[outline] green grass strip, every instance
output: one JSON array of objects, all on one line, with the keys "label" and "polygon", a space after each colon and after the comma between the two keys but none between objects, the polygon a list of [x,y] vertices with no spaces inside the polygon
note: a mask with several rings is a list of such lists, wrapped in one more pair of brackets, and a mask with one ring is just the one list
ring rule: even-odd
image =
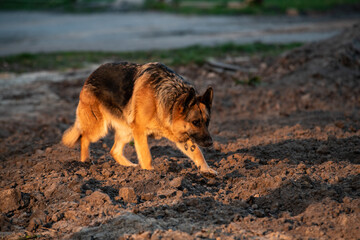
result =
[{"label": "green grass strip", "polygon": [[[242,3],[245,1],[239,0],[215,0],[211,1],[197,0],[181,0],[175,1],[177,4],[168,4],[153,0],[147,0],[145,3],[145,8],[154,10],[177,13],[203,15],[201,14],[222,15],[255,14],[257,15],[264,14],[264,15],[285,14],[288,9],[295,9],[300,13],[304,13],[312,11],[323,12],[342,6],[351,6],[360,5],[359,0],[264,0],[262,4],[258,5],[254,4],[245,5],[241,8],[233,8],[229,7],[229,3]],[[196,7],[196,3],[207,2],[210,7]],[[185,3],[194,3],[192,7]]]},{"label": "green grass strip", "polygon": [[265,55],[277,55],[287,50],[292,49],[301,45],[300,43],[282,44],[267,44],[259,43],[238,45],[238,44],[229,43],[213,47],[205,46],[193,46],[179,49],[125,52],[62,52],[48,53],[28,54],[30,53],[0,57],[0,72],[30,72],[42,70],[62,70],[72,68],[82,68],[90,64],[96,64],[104,62],[129,61],[130,62],[144,63],[154,61],[161,62],[171,66],[184,65],[193,63],[198,64],[203,64],[207,58],[212,57],[218,58],[227,56],[250,55],[258,54]]}]

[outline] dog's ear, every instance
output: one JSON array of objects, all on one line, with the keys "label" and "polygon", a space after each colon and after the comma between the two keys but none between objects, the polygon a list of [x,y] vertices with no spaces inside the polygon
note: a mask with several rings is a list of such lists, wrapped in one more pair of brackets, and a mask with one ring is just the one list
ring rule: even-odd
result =
[{"label": "dog's ear", "polygon": [[195,104],[195,99],[196,93],[194,89],[195,88],[191,88],[186,97],[184,103],[184,108],[189,107]]},{"label": "dog's ear", "polygon": [[190,90],[182,95],[178,105],[180,112],[184,114],[185,113],[196,103],[196,93],[194,88],[190,88]]},{"label": "dog's ear", "polygon": [[204,94],[201,96],[200,101],[201,102],[207,107],[208,111],[210,111],[212,106],[213,94],[213,89],[212,87],[208,87]]}]

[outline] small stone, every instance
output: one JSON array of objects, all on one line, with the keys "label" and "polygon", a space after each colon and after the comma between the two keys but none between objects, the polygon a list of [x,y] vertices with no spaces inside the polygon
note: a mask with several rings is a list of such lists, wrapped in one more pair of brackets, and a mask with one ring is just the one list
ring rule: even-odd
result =
[{"label": "small stone", "polygon": [[58,182],[54,182],[54,183],[44,189],[44,193],[43,191],[45,197],[48,199],[50,199],[52,196],[59,188],[60,183]]},{"label": "small stone", "polygon": [[86,195],[90,195],[94,192],[91,190],[86,190],[85,193]]},{"label": "small stone", "polygon": [[199,203],[199,199],[197,198],[190,198],[187,202],[186,204],[189,206],[197,206]]},{"label": "small stone", "polygon": [[152,200],[154,198],[154,194],[152,193],[146,193],[141,195],[141,199],[147,201]]},{"label": "small stone", "polygon": [[34,231],[41,226],[45,224],[46,220],[46,213],[45,215],[44,211],[39,210],[35,210],[33,214],[32,213],[31,218],[27,227],[27,230],[30,231]]},{"label": "small stone", "polygon": [[242,200],[236,200],[236,205],[242,208],[247,208],[249,205],[246,201]]},{"label": "small stone", "polygon": [[132,210],[132,213],[136,214],[139,213],[140,210],[139,207],[135,206]]},{"label": "small stone", "polygon": [[346,204],[350,204],[351,202],[351,198],[350,198],[346,196],[346,197],[343,198],[343,202]]},{"label": "small stone", "polygon": [[328,134],[327,141],[329,142],[333,142],[337,141],[337,137],[335,135],[331,134],[329,136]]},{"label": "small stone", "polygon": [[90,195],[84,198],[83,197],[83,201],[87,202],[93,205],[100,206],[107,202],[111,202],[111,201],[110,197],[106,194],[102,192],[98,191],[95,191]]},{"label": "small stone", "polygon": [[80,193],[82,192],[82,190],[80,182],[78,179],[76,179],[72,180],[72,181],[68,183],[68,187],[75,192]]},{"label": "small stone", "polygon": [[264,215],[265,215],[263,210],[261,209],[257,210],[254,210],[254,215],[257,217],[264,217]]},{"label": "small stone", "polygon": [[270,210],[273,212],[277,211],[279,206],[279,203],[277,202],[273,202],[271,206],[270,205]]},{"label": "small stone", "polygon": [[270,233],[269,233],[265,235],[265,239],[275,239],[290,240],[294,238],[287,235],[283,234],[279,232],[272,232]]},{"label": "small stone", "polygon": [[51,218],[51,219],[53,222],[57,222],[61,220],[63,217],[64,219],[64,214],[59,212],[55,213]]},{"label": "small stone", "polygon": [[175,211],[180,212],[180,213],[184,212],[188,209],[186,205],[184,203],[180,203],[174,207]]},{"label": "small stone", "polygon": [[307,170],[306,168],[306,172],[309,176],[313,171],[313,169],[312,168],[308,168]]},{"label": "small stone", "polygon": [[213,178],[209,179],[209,181],[207,183],[207,185],[212,186],[216,186],[218,183],[216,179],[214,178]]},{"label": "small stone", "polygon": [[95,165],[91,165],[89,169],[89,170],[93,175],[97,175],[98,173],[98,167]]},{"label": "small stone", "polygon": [[50,153],[54,150],[50,147],[49,147],[45,149],[45,153],[49,154]]},{"label": "small stone", "polygon": [[335,121],[335,126],[341,129],[343,129],[345,125],[344,124],[342,121],[337,121],[336,123]]},{"label": "small stone", "polygon": [[169,185],[174,188],[178,188],[181,187],[183,179],[183,177],[179,177],[175,178],[171,181],[170,181]]},{"label": "small stone", "polygon": [[35,154],[40,155],[44,154],[44,151],[40,149],[37,149],[35,152]]},{"label": "small stone", "polygon": [[182,199],[183,196],[183,192],[181,191],[176,191],[176,198],[178,199]]},{"label": "small stone", "polygon": [[10,232],[12,228],[12,224],[10,220],[10,219],[7,218],[5,214],[1,214],[0,212],[0,232]]},{"label": "small stone", "polygon": [[102,175],[107,178],[111,177],[114,173],[114,172],[109,170],[105,168],[102,172]]},{"label": "small stone", "polygon": [[137,203],[137,195],[135,193],[134,189],[130,187],[124,187],[119,190],[119,197],[121,197],[125,202],[132,203]]},{"label": "small stone", "polygon": [[75,174],[79,175],[83,177],[85,177],[87,175],[87,171],[83,168],[81,168],[81,169],[75,172]]},{"label": "small stone", "polygon": [[[164,198],[174,196],[176,194],[176,190],[172,189],[164,189],[166,190],[161,190],[157,192],[157,194],[160,198]],[[163,196],[165,197],[162,197]]]},{"label": "small stone", "polygon": [[40,219],[36,218],[32,218],[29,222],[29,223],[26,229],[29,231],[34,231],[40,226],[43,224]]},{"label": "small stone", "polygon": [[107,169],[111,168],[110,162],[105,162],[103,165],[104,170],[105,169]]},{"label": "small stone", "polygon": [[16,210],[20,208],[22,203],[21,198],[21,193],[19,190],[15,189],[8,189],[0,192],[0,211],[4,213],[6,213],[11,211]]},{"label": "small stone", "polygon": [[249,189],[252,190],[256,189],[257,187],[257,183],[253,181],[254,182],[250,182],[249,185]]},{"label": "small stone", "polygon": [[341,214],[338,221],[339,221],[340,225],[344,226],[348,226],[349,222],[349,218],[350,219],[348,215],[344,214]]},{"label": "small stone", "polygon": [[297,169],[302,170],[306,169],[306,165],[304,163],[300,163],[297,167]]},{"label": "small stone", "polygon": [[321,145],[320,145],[316,151],[317,153],[322,154],[328,154],[330,152],[328,146],[323,144]]},{"label": "small stone", "polygon": [[312,188],[313,187],[311,183],[311,180],[310,182],[306,181],[305,181],[301,183],[301,187],[304,188]]},{"label": "small stone", "polygon": [[138,235],[139,239],[150,239],[151,237],[151,232],[150,231],[146,231]]},{"label": "small stone", "polygon": [[311,94],[309,93],[307,94],[306,94],[302,96],[301,95],[301,99],[303,102],[307,102],[311,100]]},{"label": "small stone", "polygon": [[69,210],[65,212],[64,217],[69,220],[75,220],[79,218],[79,213],[77,211],[73,210]]},{"label": "small stone", "polygon": [[258,207],[258,205],[257,204],[253,204],[251,207],[254,209],[257,209]]}]

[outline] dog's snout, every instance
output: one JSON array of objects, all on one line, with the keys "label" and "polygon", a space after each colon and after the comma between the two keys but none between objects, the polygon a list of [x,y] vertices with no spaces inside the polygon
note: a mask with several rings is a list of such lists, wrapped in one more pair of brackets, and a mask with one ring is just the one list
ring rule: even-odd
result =
[{"label": "dog's snout", "polygon": [[199,146],[204,147],[211,147],[213,145],[213,141],[210,135],[208,134],[193,134],[191,135],[190,136],[191,140],[197,143]]},{"label": "dog's snout", "polygon": [[213,144],[212,138],[209,136],[206,137],[201,139],[200,138],[197,142],[198,144],[203,147],[211,147]]},{"label": "dog's snout", "polygon": [[209,138],[205,139],[204,143],[204,147],[211,147],[213,144],[212,138],[211,137],[207,137]]}]

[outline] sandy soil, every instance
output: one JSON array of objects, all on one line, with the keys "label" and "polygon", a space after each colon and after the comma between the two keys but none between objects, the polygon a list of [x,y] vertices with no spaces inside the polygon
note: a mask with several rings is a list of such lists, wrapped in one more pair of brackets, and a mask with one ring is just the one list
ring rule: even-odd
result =
[{"label": "sandy soil", "polygon": [[[230,57],[221,61],[241,67],[239,71],[220,71],[208,65],[179,67],[174,69],[194,82],[201,91],[211,84],[215,90],[213,117],[209,127],[214,139],[214,148],[203,150],[208,163],[220,173],[216,178],[201,175],[194,164],[165,139],[150,142],[155,171],[120,166],[110,157],[109,150],[113,141],[111,135],[91,146],[92,160],[87,163],[79,163],[79,148],[70,149],[59,144],[62,133],[73,121],[79,92],[89,70],[63,73],[39,73],[17,76],[10,74],[1,74],[0,133],[0,236],[6,239],[16,239],[27,236],[42,239],[54,238],[85,239],[300,239],[358,239],[360,234],[360,26],[358,25],[331,39],[303,46],[274,59],[269,57]],[[127,146],[125,150],[127,158],[137,162],[134,146]]]}]

